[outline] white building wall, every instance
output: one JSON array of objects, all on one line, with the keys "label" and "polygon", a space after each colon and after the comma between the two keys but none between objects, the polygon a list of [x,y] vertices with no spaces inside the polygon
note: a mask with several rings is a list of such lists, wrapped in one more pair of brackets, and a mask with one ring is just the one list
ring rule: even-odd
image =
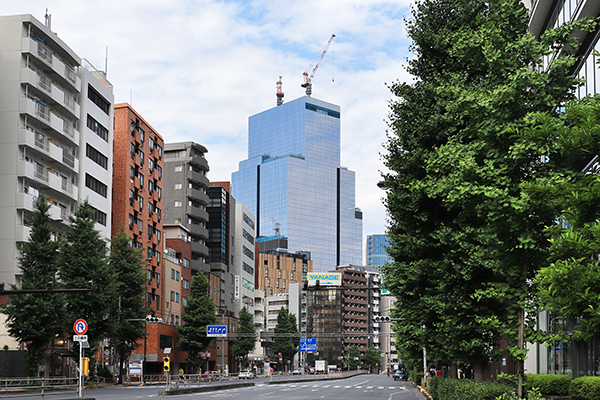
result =
[{"label": "white building wall", "polygon": [[254,253],[255,249],[254,241],[255,237],[255,220],[254,216],[244,204],[237,202],[235,206],[235,222],[234,259],[233,268],[235,277],[234,300],[235,313],[237,315],[242,308],[246,307],[248,312],[254,315],[254,310],[255,290],[254,286],[255,280],[255,257]]}]

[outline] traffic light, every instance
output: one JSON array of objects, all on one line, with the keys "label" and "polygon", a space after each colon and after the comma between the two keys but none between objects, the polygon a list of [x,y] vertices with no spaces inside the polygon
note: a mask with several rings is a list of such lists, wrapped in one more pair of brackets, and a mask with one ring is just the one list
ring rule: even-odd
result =
[{"label": "traffic light", "polygon": [[151,323],[162,323],[164,319],[157,317],[148,316],[147,318],[146,316],[146,322]]},{"label": "traffic light", "polygon": [[376,316],[375,318],[374,316],[374,321],[377,322],[387,323],[391,322],[391,318],[388,316]]},{"label": "traffic light", "polygon": [[85,376],[89,376],[89,366],[90,358],[85,356],[83,366],[83,371]]},{"label": "traffic light", "polygon": [[165,356],[163,360],[163,370],[166,372],[170,371],[170,358],[167,356]]}]

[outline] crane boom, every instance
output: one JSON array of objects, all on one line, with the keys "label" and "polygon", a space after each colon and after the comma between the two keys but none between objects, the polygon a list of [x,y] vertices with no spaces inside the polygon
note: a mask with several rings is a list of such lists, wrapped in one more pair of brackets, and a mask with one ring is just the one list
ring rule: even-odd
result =
[{"label": "crane boom", "polygon": [[303,74],[304,78],[304,83],[300,86],[306,88],[306,96],[311,96],[312,92],[312,80],[317,70],[329,47],[335,37],[335,34],[333,34],[329,40],[318,58],[310,64],[306,70]]}]

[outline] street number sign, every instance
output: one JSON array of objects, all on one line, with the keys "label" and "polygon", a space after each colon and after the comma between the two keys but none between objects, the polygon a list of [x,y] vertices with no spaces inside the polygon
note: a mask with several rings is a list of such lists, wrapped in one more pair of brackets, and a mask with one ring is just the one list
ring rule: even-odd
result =
[{"label": "street number sign", "polygon": [[79,335],[82,335],[86,333],[88,329],[88,325],[86,321],[82,319],[78,319],[74,324],[73,329],[74,327],[74,332]]},{"label": "street number sign", "polygon": [[74,341],[83,342],[87,342],[88,336],[86,335],[74,335],[73,338]]}]

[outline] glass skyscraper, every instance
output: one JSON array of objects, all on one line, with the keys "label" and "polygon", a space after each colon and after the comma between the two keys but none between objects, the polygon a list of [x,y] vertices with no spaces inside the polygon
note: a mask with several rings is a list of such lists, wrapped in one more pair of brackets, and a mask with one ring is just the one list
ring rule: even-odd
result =
[{"label": "glass skyscraper", "polygon": [[288,238],[288,249],[293,252],[302,251],[310,252],[315,272],[333,270],[339,265],[362,264],[362,212],[355,207],[355,173],[340,165],[340,106],[305,96],[249,117],[248,159],[239,163],[239,171],[232,173],[232,188],[234,199],[245,204],[257,219],[256,235],[266,237],[279,234]]},{"label": "glass skyscraper", "polygon": [[382,266],[388,262],[392,262],[391,258],[386,251],[386,247],[389,246],[389,238],[387,235],[379,234],[367,235],[367,266]]}]

